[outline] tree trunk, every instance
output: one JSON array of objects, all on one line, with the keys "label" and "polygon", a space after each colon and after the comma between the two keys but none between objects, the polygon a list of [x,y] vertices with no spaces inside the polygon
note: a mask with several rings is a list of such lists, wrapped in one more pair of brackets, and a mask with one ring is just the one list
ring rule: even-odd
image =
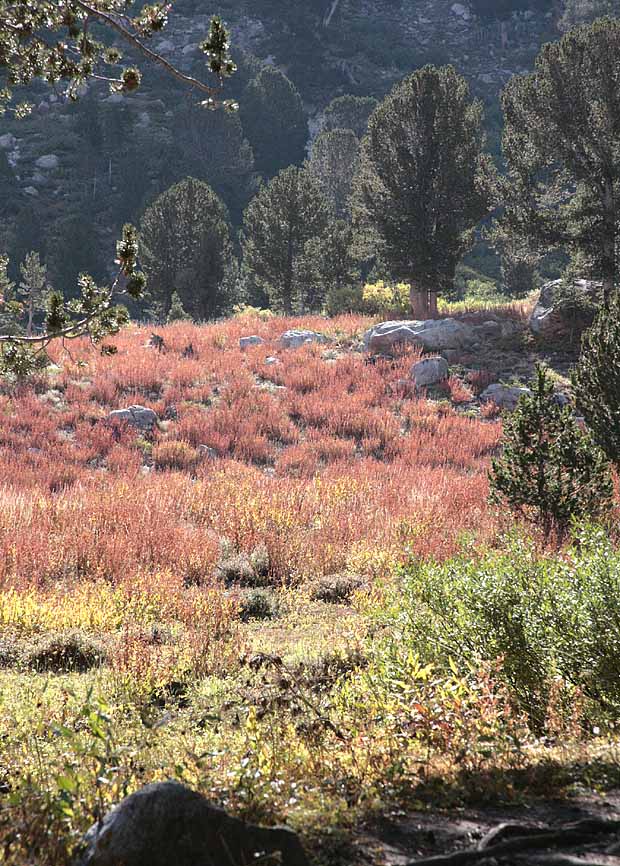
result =
[{"label": "tree trunk", "polygon": [[429,304],[430,318],[438,318],[438,293],[435,291],[431,291],[429,294]]},{"label": "tree trunk", "polygon": [[410,300],[413,318],[417,320],[427,320],[430,316],[430,294],[427,289],[421,289],[415,286],[412,281],[410,292]]}]

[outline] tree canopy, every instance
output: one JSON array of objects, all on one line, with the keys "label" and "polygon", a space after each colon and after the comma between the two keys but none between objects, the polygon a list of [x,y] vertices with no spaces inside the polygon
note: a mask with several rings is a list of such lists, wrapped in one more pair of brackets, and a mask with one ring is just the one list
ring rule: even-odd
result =
[{"label": "tree canopy", "polygon": [[159,196],[146,210],[140,224],[140,237],[143,263],[149,282],[149,291],[164,316],[168,316],[175,291],[188,315],[196,319],[208,319],[220,315],[232,306],[233,261],[227,210],[208,184],[193,178],[186,178]]},{"label": "tree canopy", "polygon": [[371,116],[367,134],[362,141],[357,175],[354,181],[354,218],[366,236],[368,248],[379,254],[395,278],[411,285],[412,308],[416,317],[425,318],[436,310],[436,293],[451,289],[457,262],[472,244],[474,228],[487,211],[488,203],[482,180],[488,168],[488,158],[485,154],[481,104],[471,99],[467,82],[450,66],[442,67],[426,66],[406,78],[396,86]]},{"label": "tree canopy", "polygon": [[618,279],[618,235],[620,220],[620,21],[603,19],[571,31],[558,42],[545,45],[537,59],[534,73],[514,77],[505,88],[502,99],[505,120],[503,151],[508,167],[508,177],[500,179],[498,201],[504,205],[503,223],[506,231],[515,236],[521,235],[544,253],[551,247],[565,247],[589,260],[593,270],[603,280],[606,301]]},{"label": "tree canopy", "polygon": [[307,257],[311,252],[307,247],[308,243],[325,235],[330,221],[331,209],[319,183],[307,171],[291,166],[282,172],[260,190],[245,212],[242,234],[244,267],[249,280],[265,293],[273,305],[288,314],[307,305],[308,286],[313,282],[307,276],[315,271]]}]

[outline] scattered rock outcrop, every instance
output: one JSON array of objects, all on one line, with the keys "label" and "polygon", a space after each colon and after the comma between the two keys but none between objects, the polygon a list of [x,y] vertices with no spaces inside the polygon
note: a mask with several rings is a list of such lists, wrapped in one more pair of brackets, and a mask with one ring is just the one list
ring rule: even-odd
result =
[{"label": "scattered rock outcrop", "polygon": [[309,866],[297,834],[285,828],[263,828],[232,817],[197,793],[176,782],[169,781],[149,785],[126,798],[106,815],[102,822],[92,827],[85,838],[85,852],[75,866],[187,866],[224,866],[254,862],[278,853],[281,866]]},{"label": "scattered rock outcrop", "polygon": [[[559,279],[546,283],[541,289],[537,303],[529,319],[529,326],[531,331],[535,336],[545,339],[556,339],[568,336],[588,324],[586,313],[588,308],[593,309],[598,301],[602,290],[602,283],[588,280],[576,280],[568,287],[568,291],[575,301],[567,303],[567,292],[562,290],[565,284],[564,280]],[[574,309],[576,304],[584,306],[581,317],[578,309]]]},{"label": "scattered rock outcrop", "polygon": [[531,394],[531,390],[525,387],[510,386],[497,383],[488,386],[480,395],[480,402],[494,402],[499,408],[514,411],[521,396]]},{"label": "scattered rock outcrop", "polygon": [[410,376],[417,388],[421,388],[434,385],[447,378],[449,370],[447,361],[441,357],[431,357],[422,359],[413,365],[410,372]]},{"label": "scattered rock outcrop", "polygon": [[53,154],[46,154],[36,159],[35,166],[40,169],[48,171],[59,169],[60,161],[57,155]]},{"label": "scattered rock outcrop", "polygon": [[472,327],[456,320],[448,318],[444,319],[420,321],[394,321],[384,322],[374,326],[364,334],[364,347],[373,354],[392,354],[399,346],[412,345],[420,347],[426,351],[438,351],[463,349],[477,341]]},{"label": "scattered rock outcrop", "polygon": [[279,343],[283,348],[294,349],[298,348],[308,343],[317,343],[322,344],[328,342],[327,337],[325,335],[309,330],[303,330],[294,329],[284,332],[279,339]]},{"label": "scattered rock outcrop", "polygon": [[263,338],[257,335],[250,335],[252,336],[240,337],[239,343],[240,349],[244,350],[250,347],[262,345],[264,342]]},{"label": "scattered rock outcrop", "polygon": [[126,423],[133,427],[143,431],[148,431],[153,429],[156,425],[158,421],[158,416],[152,409],[137,405],[133,405],[123,409],[114,410],[108,414],[108,421],[114,423]]}]

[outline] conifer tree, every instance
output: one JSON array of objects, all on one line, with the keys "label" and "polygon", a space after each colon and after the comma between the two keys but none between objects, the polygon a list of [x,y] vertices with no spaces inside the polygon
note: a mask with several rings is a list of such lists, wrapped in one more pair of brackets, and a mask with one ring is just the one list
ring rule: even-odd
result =
[{"label": "conifer tree", "polygon": [[360,140],[366,133],[370,116],[379,104],[374,97],[356,97],[349,94],[335,98],[327,107],[323,115],[321,130],[327,132],[339,129],[350,130]]},{"label": "conifer tree", "polygon": [[613,296],[608,310],[600,310],[591,328],[583,334],[580,359],[573,373],[573,384],[577,406],[600,445],[612,462],[620,467],[620,298]]},{"label": "conifer tree", "polygon": [[601,517],[610,507],[613,495],[613,484],[609,464],[603,452],[595,443],[589,432],[581,430],[569,407],[561,407],[555,397],[553,383],[543,366],[538,366],[531,386],[531,394],[522,396],[513,414],[504,420],[503,455],[493,462],[490,474],[491,501],[508,507],[519,515],[539,525],[546,537],[555,531],[561,536],[567,529],[573,517]]},{"label": "conifer tree", "polygon": [[320,133],[313,143],[307,167],[309,172],[318,180],[331,202],[337,218],[344,218],[349,215],[352,183],[356,168],[360,144],[359,140],[350,129],[336,129]]},{"label": "conifer tree", "polygon": [[168,324],[178,321],[183,321],[190,320],[190,317],[185,310],[181,298],[176,290],[172,295],[170,308],[166,320]]},{"label": "conifer tree", "polygon": [[304,159],[308,130],[307,123],[300,94],[292,83],[280,69],[265,65],[247,87],[242,98],[240,113],[244,129],[254,153],[256,168],[267,180],[283,169],[293,165],[300,165]]},{"label": "conifer tree", "polygon": [[27,320],[26,327],[26,335],[30,337],[33,332],[34,317],[36,313],[42,312],[47,309],[47,297],[51,289],[48,283],[46,266],[42,264],[38,252],[31,251],[20,266],[21,280],[19,284],[19,295],[22,299]]},{"label": "conifer tree", "polygon": [[245,211],[241,237],[244,268],[247,279],[265,293],[273,306],[288,314],[308,306],[308,241],[325,237],[331,217],[330,205],[317,181],[304,170],[290,166],[261,189]]},{"label": "conifer tree", "polygon": [[8,274],[8,270],[9,260],[7,256],[0,255],[0,328],[4,334],[16,334],[20,332],[19,323],[19,318],[21,311],[21,304],[16,300],[14,291],[15,287]]},{"label": "conifer tree", "polygon": [[452,289],[457,262],[473,243],[473,230],[487,211],[487,197],[481,178],[488,169],[489,162],[483,151],[482,106],[471,99],[467,82],[450,66],[440,68],[426,66],[406,78],[396,86],[371,116],[367,134],[362,141],[357,175],[354,181],[354,219],[366,236],[367,250],[381,257],[395,279],[411,285],[411,303],[414,316],[423,319],[436,312],[437,293]]},{"label": "conifer tree", "polygon": [[620,208],[620,149],[617,144],[620,125],[620,89],[618,85],[620,45],[620,20],[603,19],[570,31],[559,42],[546,44],[537,58],[534,73],[512,77],[502,94],[502,103],[505,121],[502,146],[509,171],[507,177],[498,179],[498,200],[504,207],[502,222],[507,233],[524,238],[543,254],[556,246],[590,259],[604,286],[604,302],[608,304],[620,274],[619,244]]},{"label": "conifer tree", "polygon": [[[20,116],[26,115],[32,107],[25,103],[14,105],[14,88],[24,86],[37,78],[53,86],[65,83],[67,95],[76,100],[81,85],[95,76],[109,82],[113,92],[125,94],[133,92],[141,85],[142,71],[134,65],[122,66],[121,44],[131,48],[138,56],[163,69],[174,78],[203,96],[206,107],[218,105],[222,81],[236,70],[229,54],[228,32],[218,17],[212,18],[209,34],[200,47],[205,59],[205,66],[216,78],[216,84],[210,85],[185,73],[147,44],[150,37],[164,29],[168,22],[171,3],[136,4],[130,11],[126,0],[11,0],[0,2],[0,66],[6,70],[5,85],[0,92],[0,113],[8,109]],[[98,40],[93,28],[95,23],[107,33],[106,42]],[[234,110],[236,106],[226,101],[221,105]]]},{"label": "conifer tree", "polygon": [[204,320],[216,317],[226,312],[233,305],[232,282],[233,257],[227,210],[219,198],[207,184],[193,178],[187,178],[163,193],[147,208],[140,222],[140,235],[143,265],[149,281],[149,290],[166,317],[170,309],[173,293],[177,292],[185,309],[195,319]]}]

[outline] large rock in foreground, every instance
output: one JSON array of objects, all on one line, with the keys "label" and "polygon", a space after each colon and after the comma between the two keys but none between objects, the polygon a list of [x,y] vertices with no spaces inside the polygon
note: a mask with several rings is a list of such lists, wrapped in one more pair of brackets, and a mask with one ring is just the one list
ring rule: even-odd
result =
[{"label": "large rock in foreground", "polygon": [[[530,329],[533,334],[544,339],[556,339],[568,336],[588,325],[591,317],[580,322],[579,317],[575,318],[575,314],[561,303],[561,289],[564,281],[560,279],[546,283],[541,289],[539,298],[529,320]],[[583,279],[573,281],[572,291],[577,298],[582,298],[584,303],[584,312],[590,304],[593,309],[601,297],[602,283]]]},{"label": "large rock in foreground", "polygon": [[365,349],[374,354],[392,354],[398,346],[409,345],[417,346],[426,351],[462,350],[476,341],[476,336],[473,328],[454,319],[439,319],[422,321],[391,321],[378,324],[367,331],[364,336]]},{"label": "large rock in foreground", "polygon": [[262,828],[229,816],[225,811],[213,805],[201,795],[176,782],[164,782],[149,785],[128,797],[106,815],[101,823],[93,826],[85,838],[85,852],[78,862],[78,866],[226,866],[272,861],[271,855],[278,853],[282,859],[272,860],[286,866],[309,866],[297,834],[285,828]]},{"label": "large rock in foreground", "polygon": [[157,414],[151,409],[138,405],[134,405],[124,409],[115,410],[109,413],[107,420],[113,423],[126,423],[133,427],[144,431],[151,430],[156,426],[158,419]]}]

